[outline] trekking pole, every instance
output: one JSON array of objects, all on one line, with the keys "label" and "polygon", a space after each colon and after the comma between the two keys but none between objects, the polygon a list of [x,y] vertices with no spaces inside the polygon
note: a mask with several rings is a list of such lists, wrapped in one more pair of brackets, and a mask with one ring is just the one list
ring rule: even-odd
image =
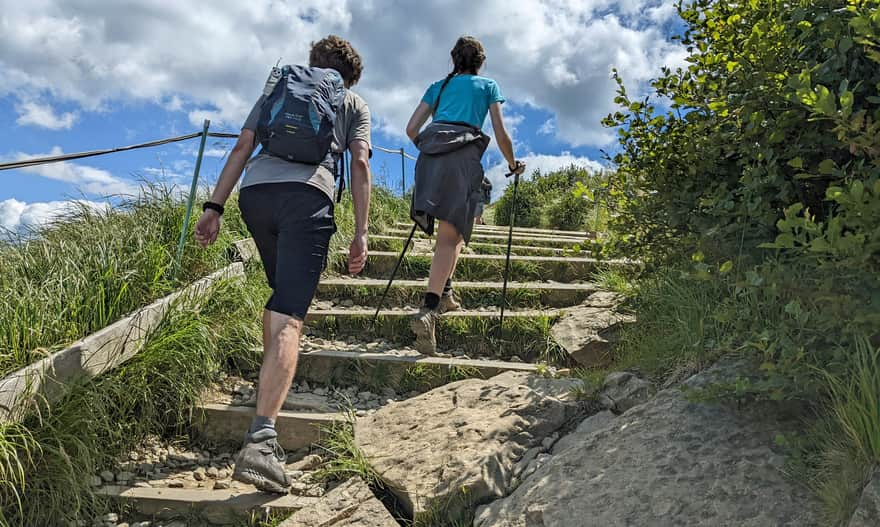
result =
[{"label": "trekking pole", "polygon": [[370,329],[373,330],[377,321],[380,311],[383,306],[388,293],[399,268],[405,256],[405,254],[413,238],[418,225],[414,223],[398,259],[392,271],[391,275],[378,305],[372,321]]},{"label": "trekking pole", "polygon": [[506,296],[510,270],[510,261],[513,229],[515,224],[515,220],[517,208],[517,192],[519,180],[519,172],[514,173],[505,175],[508,177],[513,174],[514,176],[514,186],[512,202],[512,209],[510,217],[508,239],[506,253],[505,269],[504,273],[499,327],[498,336],[499,339],[503,337],[503,325],[506,302]]}]

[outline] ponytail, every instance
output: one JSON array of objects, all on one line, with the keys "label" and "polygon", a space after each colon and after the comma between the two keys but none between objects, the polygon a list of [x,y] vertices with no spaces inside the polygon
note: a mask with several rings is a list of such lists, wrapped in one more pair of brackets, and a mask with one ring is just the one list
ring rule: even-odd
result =
[{"label": "ponytail", "polygon": [[444,90],[452,78],[456,75],[457,71],[454,70],[448,74],[440,88],[433,107],[432,112],[432,116],[435,115],[439,107],[440,98]]}]

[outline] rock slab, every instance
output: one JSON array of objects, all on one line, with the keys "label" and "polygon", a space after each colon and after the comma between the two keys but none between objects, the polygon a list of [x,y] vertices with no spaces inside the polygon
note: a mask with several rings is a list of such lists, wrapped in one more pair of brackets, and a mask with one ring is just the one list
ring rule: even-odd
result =
[{"label": "rock slab", "polygon": [[338,486],[322,498],[312,507],[300,510],[281,523],[278,527],[399,527],[399,525],[380,501],[376,499],[369,487],[359,478],[353,478]]},{"label": "rock slab", "polygon": [[880,468],[876,468],[873,477],[868,483],[862,493],[861,498],[855,512],[850,521],[847,527],[875,527],[880,525]]},{"label": "rock slab", "polygon": [[408,400],[382,408],[371,416],[358,420],[355,426],[355,437],[358,446],[408,513],[413,515],[416,521],[429,522],[439,514],[450,523],[464,515],[473,504],[504,496],[510,490],[513,468],[527,450],[539,445],[565,423],[568,404],[554,397],[542,394],[522,383],[514,383],[509,376],[499,380],[470,379],[449,384]]},{"label": "rock slab", "polygon": [[610,350],[617,337],[620,328],[623,324],[635,322],[634,318],[616,311],[616,297],[607,293],[594,293],[582,305],[565,310],[566,314],[551,328],[551,337],[579,364],[590,367],[605,365],[610,362]]},{"label": "rock slab", "polygon": [[560,441],[561,447],[509,496],[478,509],[474,527],[617,527],[632,526],[721,527],[810,527],[823,525],[814,496],[805,488],[787,481],[783,475],[784,455],[772,449],[774,435],[789,426],[766,411],[742,413],[725,405],[689,402],[679,388],[662,390],[652,400],[629,411],[596,427],[589,425]]},{"label": "rock slab", "polygon": [[609,410],[618,413],[622,413],[650,399],[654,392],[654,388],[651,383],[630,372],[615,372],[610,374],[605,378],[602,390],[599,395],[599,402]]}]

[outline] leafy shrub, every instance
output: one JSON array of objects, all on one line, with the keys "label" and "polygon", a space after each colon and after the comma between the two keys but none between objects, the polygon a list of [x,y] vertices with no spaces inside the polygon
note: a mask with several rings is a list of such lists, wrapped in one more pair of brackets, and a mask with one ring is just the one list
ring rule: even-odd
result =
[{"label": "leafy shrub", "polygon": [[[536,170],[528,180],[521,180],[517,194],[516,226],[550,228],[568,230],[579,230],[585,228],[590,215],[594,208],[591,203],[585,199],[583,193],[573,193],[576,189],[594,186],[597,176],[583,168],[572,165],[570,167],[544,174]],[[495,222],[499,225],[509,225],[512,208],[513,192],[513,185],[509,185],[495,206]]]},{"label": "leafy shrub", "polygon": [[880,97],[876,94],[880,78],[880,18],[877,1],[745,2],[735,4],[698,0],[679,3],[679,11],[688,27],[680,39],[690,52],[686,70],[666,71],[653,84],[657,95],[670,99],[672,108],[661,114],[649,99],[631,100],[621,82],[617,101],[623,107],[604,122],[619,129],[621,152],[613,158],[619,169],[612,178],[615,212],[610,222],[620,238],[616,248],[661,263],[686,250],[700,255],[691,271],[695,280],[728,280],[734,287],[736,301],[753,309],[738,321],[742,343],[765,359],[768,376],[773,377],[765,388],[772,397],[801,396],[823,383],[807,381],[815,376],[815,367],[836,369],[860,336],[877,337],[880,326],[880,285],[877,280],[880,249]]}]

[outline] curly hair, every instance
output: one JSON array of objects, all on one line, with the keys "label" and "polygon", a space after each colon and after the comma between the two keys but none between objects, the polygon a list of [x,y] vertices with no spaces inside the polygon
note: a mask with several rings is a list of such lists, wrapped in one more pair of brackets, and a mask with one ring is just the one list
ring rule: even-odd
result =
[{"label": "curly hair", "polygon": [[335,35],[330,35],[320,40],[312,43],[309,60],[310,67],[331,68],[340,73],[347,87],[355,86],[360,79],[363,68],[362,60],[360,55],[349,42]]}]

